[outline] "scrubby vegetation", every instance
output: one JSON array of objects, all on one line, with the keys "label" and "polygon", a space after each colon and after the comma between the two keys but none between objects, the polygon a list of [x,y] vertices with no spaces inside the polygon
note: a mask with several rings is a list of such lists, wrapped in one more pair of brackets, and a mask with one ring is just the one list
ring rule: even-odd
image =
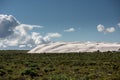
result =
[{"label": "scrubby vegetation", "polygon": [[59,54],[54,53],[48,54],[45,53],[41,54],[28,54],[27,51],[23,50],[25,51],[19,50],[21,51],[14,51],[10,50],[8,51],[2,50],[4,51],[0,51],[0,80],[120,80],[120,52],[104,52],[104,53],[97,51],[99,52],[87,53],[73,53],[63,54],[65,53]]}]

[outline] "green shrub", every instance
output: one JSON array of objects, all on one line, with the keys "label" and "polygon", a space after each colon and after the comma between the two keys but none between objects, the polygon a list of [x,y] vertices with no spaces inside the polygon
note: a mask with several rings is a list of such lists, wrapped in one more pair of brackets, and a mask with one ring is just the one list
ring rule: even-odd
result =
[{"label": "green shrub", "polygon": [[52,53],[50,54],[27,54],[27,51],[7,50],[9,51],[5,50],[4,51],[0,51],[0,80],[120,80],[120,52],[86,52],[80,53],[82,52],[77,53],[73,53],[65,54],[67,53],[59,54]]},{"label": "green shrub", "polygon": [[27,75],[31,76],[31,78],[38,76],[39,76],[37,71],[36,71],[32,69],[28,69],[24,70],[21,74],[22,75]]},{"label": "green shrub", "polygon": [[2,76],[6,74],[5,70],[4,69],[0,69],[0,76]]},{"label": "green shrub", "polygon": [[119,66],[114,64],[112,68],[115,70],[118,70],[119,68]]},{"label": "green shrub", "polygon": [[54,68],[50,68],[48,67],[44,69],[44,72],[47,72],[45,73],[55,71],[55,69]]},{"label": "green shrub", "polygon": [[54,75],[50,77],[50,80],[70,80],[66,75],[62,74],[57,74],[59,75]]}]

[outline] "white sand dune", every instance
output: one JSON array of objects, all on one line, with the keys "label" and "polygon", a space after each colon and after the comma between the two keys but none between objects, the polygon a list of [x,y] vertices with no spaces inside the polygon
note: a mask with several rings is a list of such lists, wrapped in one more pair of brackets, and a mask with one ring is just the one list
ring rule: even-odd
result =
[{"label": "white sand dune", "polygon": [[109,51],[120,51],[119,48],[120,50],[120,43],[114,43],[100,42],[50,42],[52,43],[42,44],[34,48],[27,53],[62,53],[77,52],[93,52],[98,50],[102,52]]}]

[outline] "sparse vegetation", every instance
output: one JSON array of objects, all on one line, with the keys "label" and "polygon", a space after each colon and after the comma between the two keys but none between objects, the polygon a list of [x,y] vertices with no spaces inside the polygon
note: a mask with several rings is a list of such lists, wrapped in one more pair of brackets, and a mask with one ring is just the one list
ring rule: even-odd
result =
[{"label": "sparse vegetation", "polygon": [[0,53],[0,80],[120,80],[120,52],[99,52],[99,51],[91,53],[90,52],[78,53],[71,53],[65,54],[67,53],[58,54],[54,53],[48,54],[45,53],[41,54],[28,54],[27,51],[23,50],[1,50]]}]

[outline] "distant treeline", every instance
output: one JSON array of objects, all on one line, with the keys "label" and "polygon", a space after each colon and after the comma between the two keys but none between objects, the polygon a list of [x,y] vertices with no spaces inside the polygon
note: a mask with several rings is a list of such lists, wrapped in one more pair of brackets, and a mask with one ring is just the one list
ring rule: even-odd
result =
[{"label": "distant treeline", "polygon": [[[30,50],[0,50],[0,53],[26,53]],[[99,50],[92,52],[69,52],[72,53],[120,53],[119,51],[110,51],[102,52]],[[57,54],[62,54],[60,53],[55,53]],[[48,54],[46,53],[41,53],[44,54]],[[54,53],[50,53],[53,54],[54,54]],[[36,52],[35,54],[37,54]],[[64,53],[63,52],[63,54],[64,54]]]}]

